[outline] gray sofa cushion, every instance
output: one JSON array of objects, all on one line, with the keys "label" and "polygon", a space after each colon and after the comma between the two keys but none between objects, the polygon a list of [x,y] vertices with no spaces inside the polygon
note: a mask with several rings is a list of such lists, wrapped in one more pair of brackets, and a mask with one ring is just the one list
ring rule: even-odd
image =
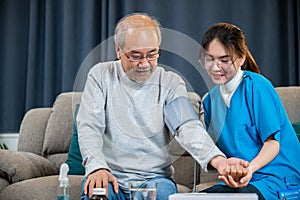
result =
[{"label": "gray sofa cushion", "polygon": [[29,152],[34,153],[38,155],[42,155],[43,146],[46,127],[51,113],[52,112],[52,108],[34,108],[36,109],[32,109],[26,113],[23,119],[21,124],[19,137],[18,140],[18,150],[21,151]]},{"label": "gray sofa cushion", "polygon": [[44,143],[43,147],[43,151],[42,155],[45,157],[52,154],[66,153],[68,152],[71,139],[73,131],[72,123],[73,119],[72,110],[72,98],[69,97],[70,93],[61,93],[56,99],[53,106],[52,112],[49,119],[46,130]]},{"label": "gray sofa cushion", "polygon": [[44,157],[48,157],[49,155],[58,154],[68,153],[71,139],[73,134],[73,115],[75,107],[80,101],[81,93],[79,92],[69,92],[65,93],[61,93],[56,99],[53,105],[52,112],[49,119],[46,130],[42,154]]},{"label": "gray sofa cushion", "polygon": [[[3,200],[35,200],[33,199],[40,200],[53,200],[57,199],[57,190],[59,183],[58,179],[58,175],[53,175],[55,176],[50,176],[31,179],[20,182],[10,185],[2,190],[0,194],[0,199]],[[69,176],[70,192],[70,200],[77,200],[80,198],[81,190],[81,183],[83,176]]]},{"label": "gray sofa cushion", "polygon": [[6,179],[10,183],[15,183],[24,180],[44,176],[53,175],[58,173],[57,168],[48,160],[38,155],[32,153],[15,151],[0,150],[0,169],[2,178]]},{"label": "gray sofa cushion", "polygon": [[296,122],[300,122],[300,117],[299,119],[300,113],[300,105],[299,101],[300,97],[300,87],[298,86],[290,86],[288,87],[277,87],[275,88],[280,97],[286,111],[290,120],[292,123]]}]

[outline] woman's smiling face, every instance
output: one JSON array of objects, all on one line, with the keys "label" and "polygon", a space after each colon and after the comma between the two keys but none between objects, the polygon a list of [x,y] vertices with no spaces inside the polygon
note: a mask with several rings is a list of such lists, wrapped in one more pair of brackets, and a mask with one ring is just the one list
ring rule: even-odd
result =
[{"label": "woman's smiling face", "polygon": [[228,82],[233,79],[237,72],[237,68],[241,66],[244,62],[245,58],[238,58],[237,59],[235,55],[233,55],[234,60],[231,59],[230,53],[225,47],[218,39],[213,39],[208,45],[206,51],[206,57],[209,62],[211,62],[211,64],[209,67],[205,67],[208,74],[211,78],[214,83],[219,85],[224,84]]}]

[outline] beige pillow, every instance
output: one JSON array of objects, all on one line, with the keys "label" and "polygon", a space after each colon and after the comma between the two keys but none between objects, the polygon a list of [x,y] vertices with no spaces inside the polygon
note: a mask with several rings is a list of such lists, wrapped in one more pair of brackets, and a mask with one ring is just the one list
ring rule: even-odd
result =
[{"label": "beige pillow", "polygon": [[50,161],[45,158],[35,154],[27,152],[21,152],[17,151],[5,150],[0,149],[0,177],[6,179],[9,183],[13,183],[37,177],[52,175],[58,174],[58,170]]}]

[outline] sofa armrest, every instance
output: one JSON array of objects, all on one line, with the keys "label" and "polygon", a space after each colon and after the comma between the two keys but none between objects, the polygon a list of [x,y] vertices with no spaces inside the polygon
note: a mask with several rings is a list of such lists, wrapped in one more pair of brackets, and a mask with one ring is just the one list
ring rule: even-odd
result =
[{"label": "sofa armrest", "polygon": [[46,129],[49,118],[52,111],[52,108],[36,108],[28,111],[25,115],[22,121],[20,128],[20,132],[18,142],[18,150],[21,151],[30,152],[38,155],[42,155],[42,153],[44,141]]},{"label": "sofa armrest", "polygon": [[0,149],[0,178],[6,179],[10,184],[13,183],[37,177],[53,175],[58,174],[58,170],[50,161],[43,157],[32,153],[7,150]]}]

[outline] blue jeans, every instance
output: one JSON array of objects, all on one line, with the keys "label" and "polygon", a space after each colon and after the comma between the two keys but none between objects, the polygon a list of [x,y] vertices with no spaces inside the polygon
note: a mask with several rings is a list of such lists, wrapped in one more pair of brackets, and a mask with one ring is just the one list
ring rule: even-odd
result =
[{"label": "blue jeans", "polygon": [[[155,178],[148,180],[147,179],[147,183],[151,184],[151,182],[155,182],[157,187],[156,198],[158,200],[168,200],[169,195],[173,194],[178,192],[175,182],[171,179],[165,178],[159,177],[161,178]],[[111,183],[109,183],[108,192],[108,200],[130,200],[130,194],[127,192],[126,192],[119,188],[118,193],[119,194],[114,193],[113,188]],[[89,198],[86,194],[85,196],[83,190],[86,180],[86,177],[84,177],[84,179],[82,181],[82,194],[80,198],[80,200],[89,200]]]}]

